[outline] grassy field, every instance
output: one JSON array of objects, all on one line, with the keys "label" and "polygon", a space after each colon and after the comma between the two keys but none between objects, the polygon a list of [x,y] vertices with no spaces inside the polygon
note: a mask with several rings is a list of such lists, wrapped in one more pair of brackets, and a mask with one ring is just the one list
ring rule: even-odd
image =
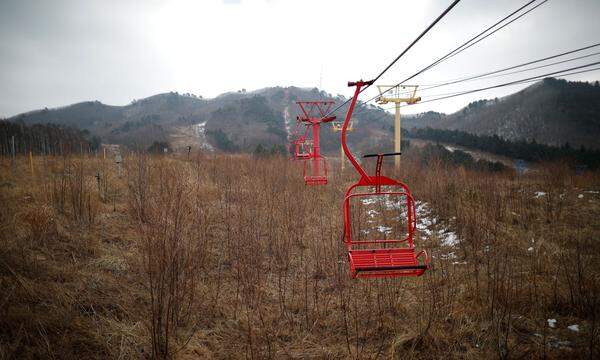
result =
[{"label": "grassy field", "polygon": [[302,181],[301,165],[281,157],[254,158],[246,155],[195,155],[191,157],[127,155],[121,167],[102,157],[34,158],[33,174],[26,157],[0,160],[0,359],[75,358],[264,358],[339,359],[436,358],[599,358],[600,297],[600,173],[575,174],[560,164],[547,164],[519,178],[511,172],[499,173],[476,172],[432,162],[425,164],[409,154],[403,158],[400,176],[411,188],[420,206],[416,247],[429,250],[435,267],[422,277],[378,280],[351,280],[342,239],[342,199],[345,188],[357,177],[352,170],[331,173],[329,186],[308,188]]}]

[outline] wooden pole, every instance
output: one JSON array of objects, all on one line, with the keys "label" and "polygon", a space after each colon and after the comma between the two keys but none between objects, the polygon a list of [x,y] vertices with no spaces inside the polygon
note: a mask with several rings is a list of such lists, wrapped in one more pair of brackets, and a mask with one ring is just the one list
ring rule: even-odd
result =
[{"label": "wooden pole", "polygon": [[16,166],[15,161],[16,154],[15,151],[15,137],[16,136],[12,135],[11,143],[12,155],[12,165],[14,170],[15,164]]},{"label": "wooden pole", "polygon": [[[395,105],[394,143],[394,149],[396,153],[401,153],[401,115],[400,113],[401,103],[414,104],[420,101],[421,97],[416,97],[416,93],[418,85],[391,86],[385,85],[378,85],[381,96],[376,101],[380,104],[386,104],[392,101]],[[400,97],[402,93],[400,88],[404,89],[407,88],[413,88],[412,93],[410,97]],[[398,171],[400,167],[400,156],[395,156],[395,167]]]},{"label": "wooden pole", "polygon": [[33,178],[34,174],[34,170],[33,161],[32,152],[30,149],[29,154],[29,162],[31,175]]}]

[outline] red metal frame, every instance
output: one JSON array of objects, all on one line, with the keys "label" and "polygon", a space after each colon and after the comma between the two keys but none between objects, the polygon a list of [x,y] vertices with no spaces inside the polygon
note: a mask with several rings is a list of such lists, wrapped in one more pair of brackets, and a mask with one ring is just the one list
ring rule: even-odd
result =
[{"label": "red metal frame", "polygon": [[[304,169],[304,180],[307,185],[323,185],[327,184],[327,162],[325,157],[320,153],[320,125],[335,120],[336,116],[326,116],[336,102],[329,100],[324,101],[297,101],[296,103],[300,108],[302,115],[297,116],[297,122],[306,124],[307,127],[301,143],[305,143],[309,128],[312,129],[312,148],[308,156],[303,157],[299,157],[299,151],[300,143],[295,143],[295,158],[305,160]],[[310,171],[309,169],[308,162],[310,162]]]},{"label": "red metal frame", "polygon": [[[305,183],[308,185],[323,185],[327,184],[328,165],[325,157],[318,158],[312,158],[312,160],[304,162],[304,171],[303,171]],[[315,162],[319,162],[317,170],[319,172],[315,172],[314,167]]]},{"label": "red metal frame", "polygon": [[[360,81],[356,82],[349,82],[347,86],[355,86],[355,92],[344,121],[341,136],[343,151],[360,176],[359,180],[347,189],[344,200],[344,242],[348,250],[351,274],[352,278],[371,278],[409,276],[421,276],[430,266],[430,259],[425,249],[415,255],[414,242],[414,235],[416,224],[415,203],[407,185],[399,181],[381,175],[381,169],[383,158],[386,154],[377,154],[376,175],[368,175],[358,162],[350,151],[346,143],[348,126],[362,87],[371,85],[374,81]],[[381,240],[355,241],[352,237],[350,209],[350,199],[357,197],[369,197],[382,195],[398,195],[406,197],[407,215],[408,219],[407,224],[408,229],[406,238],[399,240]],[[369,188],[372,192],[361,192],[353,193],[354,189]],[[390,244],[399,244],[406,243],[407,247],[386,247]],[[391,188],[399,190],[387,190]],[[421,256],[425,257],[419,261]]]},{"label": "red metal frame", "polygon": [[307,137],[309,130],[310,125],[306,125],[304,133],[302,136],[297,136],[300,123],[298,123],[297,126],[292,135],[295,139],[291,141],[292,148],[289,152],[293,151],[293,155],[295,160],[303,160],[311,158],[312,148],[310,148],[306,152],[306,146],[312,146],[312,140],[307,140]]}]

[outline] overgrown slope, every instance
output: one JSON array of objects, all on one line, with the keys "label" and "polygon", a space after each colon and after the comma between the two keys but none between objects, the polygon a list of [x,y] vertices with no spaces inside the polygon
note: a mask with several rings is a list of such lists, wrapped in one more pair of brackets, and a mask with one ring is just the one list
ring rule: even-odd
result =
[{"label": "overgrown slope", "polygon": [[600,87],[597,82],[593,84],[582,82],[571,82],[548,78],[516,93],[500,99],[482,100],[473,102],[458,112],[448,115],[430,112],[413,117],[407,117],[405,124],[406,128],[419,127],[429,127],[458,130],[484,135],[496,135],[509,140],[532,140],[549,145],[561,146],[567,143],[574,147],[600,148]]}]

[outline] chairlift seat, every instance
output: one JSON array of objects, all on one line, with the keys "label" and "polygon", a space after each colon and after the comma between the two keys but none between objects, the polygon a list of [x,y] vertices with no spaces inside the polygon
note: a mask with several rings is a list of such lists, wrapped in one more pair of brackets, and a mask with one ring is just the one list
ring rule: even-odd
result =
[{"label": "chairlift seat", "polygon": [[349,258],[352,278],[378,277],[419,276],[423,274],[428,268],[427,259],[424,263],[419,263],[418,258],[423,252],[415,255],[414,248],[380,248],[378,249],[371,249],[349,250]]},{"label": "chairlift seat", "polygon": [[311,158],[311,154],[307,153],[300,153],[296,155],[296,160],[304,160],[309,159]]},{"label": "chairlift seat", "polygon": [[326,185],[327,183],[327,177],[325,176],[305,176],[304,179],[306,184],[309,185]]},{"label": "chairlift seat", "polygon": [[306,185],[326,185],[328,182],[327,178],[328,170],[327,162],[326,158],[322,157],[315,158],[311,157],[304,161],[304,180]]}]

